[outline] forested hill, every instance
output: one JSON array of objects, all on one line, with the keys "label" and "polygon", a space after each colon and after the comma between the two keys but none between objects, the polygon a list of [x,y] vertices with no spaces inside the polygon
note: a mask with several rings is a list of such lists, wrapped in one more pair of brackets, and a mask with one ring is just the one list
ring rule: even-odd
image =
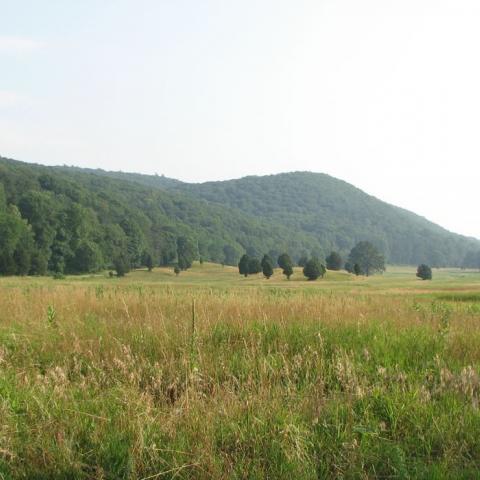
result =
[{"label": "forested hill", "polygon": [[188,184],[163,177],[67,167],[47,167],[0,158],[0,274],[43,274],[49,272],[79,273],[112,267],[119,259],[133,267],[145,264],[145,258],[150,257],[154,264],[171,264],[178,260],[179,244],[195,257],[234,265],[245,250],[258,255],[268,252],[273,256],[286,250],[295,259],[303,255],[325,256],[332,250],[338,250],[344,257],[357,241],[370,240],[383,251],[390,262],[415,264],[425,262],[434,265],[460,265],[469,252],[479,250],[480,242],[450,233],[418,216],[379,201],[346,183],[324,175],[308,173],[295,173],[200,184]]},{"label": "forested hill", "polygon": [[[478,240],[455,234],[413,213],[386,203],[343,181],[325,174],[306,172],[294,172],[267,176],[251,176],[233,180],[192,184],[173,181],[161,176],[151,176],[125,173],[123,178],[143,184],[185,193],[192,197],[205,200],[212,204],[227,206],[260,219],[288,226],[290,232],[303,232],[313,236],[319,242],[321,251],[327,254],[332,250],[339,251],[345,257],[356,242],[367,239],[376,245],[391,263],[406,264],[428,263],[434,265],[462,265],[479,266],[478,254],[480,244]],[[117,173],[104,172],[108,175]]]},{"label": "forested hill", "polygon": [[193,257],[235,265],[246,247],[262,253],[280,247],[296,255],[304,251],[317,251],[320,245],[314,236],[300,232],[292,233],[290,229],[279,222],[269,222],[227,207],[214,205],[202,200],[191,198],[186,194],[144,186],[136,182],[117,179],[92,171],[63,167],[48,167],[20,162],[0,157],[0,274],[44,274],[48,272],[77,273],[95,271],[101,268],[112,268],[118,258],[132,267],[143,265],[145,256],[151,256],[154,264],[169,264],[177,261],[178,244],[186,245]]},{"label": "forested hill", "polygon": [[301,231],[316,236],[325,251],[336,250],[346,254],[358,240],[369,240],[379,248],[390,262],[401,264],[414,264],[425,262],[434,265],[460,265],[469,249],[478,249],[480,243],[476,240],[452,233],[413,213],[378,200],[350,184],[324,174],[305,172],[297,172],[258,177],[253,176],[235,180],[197,184],[178,184],[175,188],[192,196],[206,200],[213,204],[225,205],[253,215],[258,218],[276,221],[288,226],[291,231]]}]

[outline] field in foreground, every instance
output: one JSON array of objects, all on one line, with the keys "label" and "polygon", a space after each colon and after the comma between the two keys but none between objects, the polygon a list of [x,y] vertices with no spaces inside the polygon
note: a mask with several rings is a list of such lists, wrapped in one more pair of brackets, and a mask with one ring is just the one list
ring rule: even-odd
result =
[{"label": "field in foreground", "polygon": [[412,269],[395,268],[383,276],[356,279],[344,273],[331,273],[322,281],[304,282],[298,272],[289,283],[278,273],[268,281],[258,277],[241,278],[233,269],[210,265],[198,266],[177,278],[168,270],[134,272],[122,279],[110,279],[103,275],[55,280],[50,279],[4,278],[0,282],[0,478],[194,479],[387,478],[477,478],[480,467],[480,273],[436,270],[432,283],[416,280]]}]

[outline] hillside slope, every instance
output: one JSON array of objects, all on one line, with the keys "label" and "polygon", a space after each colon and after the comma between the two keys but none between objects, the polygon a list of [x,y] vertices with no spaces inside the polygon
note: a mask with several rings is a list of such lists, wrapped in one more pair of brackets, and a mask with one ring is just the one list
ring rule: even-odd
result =
[{"label": "hillside slope", "polygon": [[480,244],[478,240],[453,233],[411,212],[389,204],[369,195],[348,183],[325,174],[306,172],[295,172],[260,177],[252,176],[234,180],[190,184],[160,177],[125,173],[122,178],[163,189],[174,190],[207,201],[212,205],[219,205],[249,214],[262,220],[287,225],[291,232],[302,232],[313,236],[320,243],[319,250],[325,253],[335,249],[346,256],[355,243],[362,240],[370,240],[385,254],[389,262],[400,264],[414,264],[425,263],[441,266],[478,266],[478,261],[464,263],[466,258],[479,256]]},{"label": "hillside slope", "polygon": [[324,174],[305,172],[297,172],[258,177],[251,176],[236,180],[198,184],[178,184],[175,189],[214,204],[224,205],[255,216],[288,225],[291,231],[301,231],[316,236],[325,251],[338,250],[345,254],[358,241],[369,240],[378,246],[390,262],[402,264],[416,264],[424,262],[434,265],[460,265],[467,251],[480,245],[476,240],[452,233],[413,213],[381,201],[345,182]]},{"label": "hillside slope", "polygon": [[[295,254],[305,250],[313,251],[319,246],[314,236],[298,232],[291,236],[289,229],[279,223],[263,221],[234,209],[209,203],[176,191],[168,191],[141,185],[137,182],[121,180],[95,172],[65,167],[47,167],[0,158],[0,254],[0,274],[25,273],[44,273],[48,271],[64,271],[68,273],[91,271],[104,267],[111,267],[116,257],[125,255],[132,266],[140,266],[144,253],[152,254],[154,264],[166,264],[176,261],[178,237],[186,237],[194,246],[195,256],[220,263],[236,264],[240,256],[248,246],[259,252],[266,252],[280,245]],[[25,264],[20,271],[16,266],[20,263]]]},{"label": "hillside slope", "polygon": [[[322,256],[336,249],[345,257],[356,242],[368,239],[384,252],[389,262],[403,264],[461,265],[468,252],[480,250],[480,242],[451,233],[419,216],[376,199],[347,183],[323,174],[301,172],[199,184],[189,184],[164,177],[68,167],[47,167],[0,158],[0,269],[0,273],[44,273],[48,271],[83,272],[112,266],[116,257],[126,255],[131,266],[141,265],[144,254],[150,254],[155,264],[168,264],[176,261],[178,237],[186,237],[194,248],[196,257],[220,263],[236,264],[240,255],[246,250],[262,254],[269,251],[274,256],[286,250],[295,259],[304,254]],[[20,270],[16,266],[19,262],[24,264]]]}]

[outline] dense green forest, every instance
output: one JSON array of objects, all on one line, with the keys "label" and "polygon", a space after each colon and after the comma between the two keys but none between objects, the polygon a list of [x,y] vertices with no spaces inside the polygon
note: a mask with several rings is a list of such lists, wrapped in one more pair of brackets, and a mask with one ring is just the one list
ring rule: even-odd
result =
[{"label": "dense green forest", "polygon": [[369,240],[384,253],[389,262],[399,264],[411,264],[426,263],[437,266],[452,265],[461,265],[467,252],[480,246],[477,241],[453,234],[417,215],[379,200],[347,183],[324,174],[300,172],[259,177],[249,177],[223,182],[209,182],[201,184],[181,184],[175,189],[216,204],[226,205],[264,220],[275,219],[290,227],[292,231],[301,231],[313,235],[318,239],[326,254],[333,250],[341,252],[344,256],[358,241]]},{"label": "dense green forest", "polygon": [[34,165],[0,158],[0,237],[1,247],[0,274],[44,274],[48,272],[75,273],[95,271],[101,268],[114,268],[119,259],[131,267],[144,266],[146,257],[151,256],[155,265],[172,264],[182,259],[178,248],[188,249],[190,258],[208,260],[235,265],[244,251],[276,253],[277,246],[291,252],[313,251],[320,246],[313,235],[298,233],[293,235],[287,226],[257,219],[238,211],[192,198],[180,192],[169,192],[87,171]]},{"label": "dense green forest", "polygon": [[476,266],[480,242],[451,233],[411,213],[379,201],[346,183],[325,175],[309,173],[295,173],[200,184],[189,184],[163,177],[67,167],[47,167],[0,158],[0,274],[80,273],[115,267],[120,261],[129,268],[150,264],[163,265],[181,262],[187,267],[192,258],[236,265],[243,252],[256,257],[268,253],[273,259],[283,252],[288,252],[294,261],[306,256],[324,258],[332,250],[339,251],[344,258],[358,241],[369,240],[393,263],[461,266],[466,260],[469,266]]},{"label": "dense green forest", "polygon": [[383,202],[348,183],[325,174],[306,172],[298,172],[258,177],[252,176],[236,180],[190,184],[168,179],[162,176],[99,171],[103,174],[116,177],[163,189],[175,190],[217,205],[226,206],[263,220],[287,225],[291,232],[303,232],[313,236],[318,241],[322,256],[332,251],[339,251],[345,259],[351,248],[359,241],[368,240],[384,253],[389,262],[399,264],[418,264],[423,262],[438,266],[463,266],[480,268],[480,241],[452,233],[416,214]]}]

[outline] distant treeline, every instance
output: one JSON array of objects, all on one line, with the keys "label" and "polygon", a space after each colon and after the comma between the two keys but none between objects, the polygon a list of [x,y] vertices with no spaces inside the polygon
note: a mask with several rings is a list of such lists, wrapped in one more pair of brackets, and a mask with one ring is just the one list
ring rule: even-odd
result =
[{"label": "distant treeline", "polygon": [[[365,211],[364,221],[355,216],[354,220],[345,213],[345,198],[340,202],[326,185],[334,180],[343,186],[342,194],[346,195],[345,184],[328,176],[328,182],[312,174],[295,174],[265,177],[270,183],[263,191],[258,187],[258,180],[252,177],[232,183],[219,194],[217,183],[194,186],[156,176],[115,175],[122,178],[111,178],[108,172],[100,173],[65,167],[46,167],[0,158],[0,275],[95,272],[102,269],[127,269],[145,266],[178,264],[180,268],[186,268],[196,259],[236,266],[243,254],[259,258],[265,251],[273,259],[287,251],[296,265],[305,257],[325,259],[327,253],[333,250],[346,258],[350,250],[359,240],[368,239],[391,260],[412,259],[411,263],[427,262],[435,267],[441,265],[480,267],[480,252],[475,241],[456,236],[426,222],[419,235],[419,217],[415,217],[413,232],[410,239],[403,233],[407,227],[403,224],[395,226],[405,238],[405,243],[380,238],[378,234],[381,222],[373,211]],[[323,193],[323,205],[313,193],[313,186],[304,179],[309,175],[318,180],[318,190]],[[359,205],[358,192],[355,188],[351,209]],[[398,249],[409,253],[395,258],[392,253]],[[317,219],[308,213],[316,208],[319,214]],[[325,201],[332,215],[325,216]],[[312,205],[308,205],[304,195],[311,199]],[[374,217],[376,228],[369,227]],[[296,201],[293,189],[300,193]],[[382,214],[386,219],[388,211],[382,209]],[[385,231],[392,229],[389,221]]]}]

